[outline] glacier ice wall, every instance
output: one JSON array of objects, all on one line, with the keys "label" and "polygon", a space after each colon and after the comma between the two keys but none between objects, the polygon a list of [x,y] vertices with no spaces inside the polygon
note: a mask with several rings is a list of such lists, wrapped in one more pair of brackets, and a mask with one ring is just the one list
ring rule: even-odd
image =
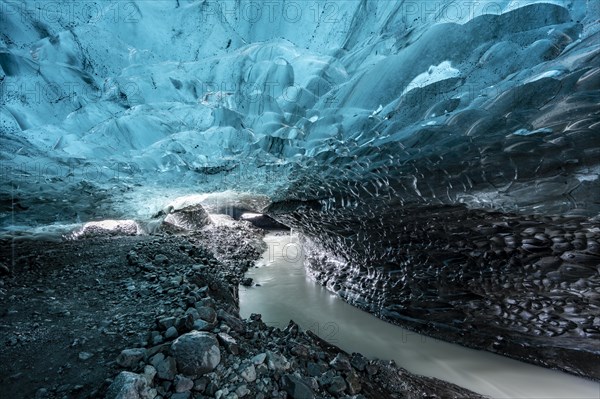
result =
[{"label": "glacier ice wall", "polygon": [[2,86],[1,133],[3,220],[42,222],[93,218],[135,212],[145,216],[152,211],[146,204],[183,194],[233,189],[269,195],[274,201],[316,199],[345,206],[366,198],[392,196],[407,204],[456,204],[522,212],[597,215],[598,161],[597,117],[598,87],[598,6],[594,1],[394,2],[224,2],[174,1],[85,2],[2,2],[0,77]]},{"label": "glacier ice wall", "polygon": [[269,203],[268,213],[314,239],[311,268],[316,278],[349,301],[383,317],[444,338],[514,356],[598,378],[592,371],[600,335],[598,256],[600,197],[600,3],[594,0],[400,1],[275,1],[271,2],[190,0],[122,1],[1,1],[0,35],[0,215],[2,230],[109,218],[146,219],[178,197],[192,194],[237,193],[239,201],[254,210]]}]

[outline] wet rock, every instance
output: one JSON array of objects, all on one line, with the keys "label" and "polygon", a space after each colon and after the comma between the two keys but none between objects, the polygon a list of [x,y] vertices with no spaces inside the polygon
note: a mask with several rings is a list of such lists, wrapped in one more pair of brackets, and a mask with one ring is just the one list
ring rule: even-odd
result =
[{"label": "wet rock", "polygon": [[363,371],[368,363],[368,359],[361,354],[359,353],[353,353],[350,362],[353,367],[359,371]]},{"label": "wet rock", "polygon": [[163,266],[168,264],[169,262],[169,261],[168,257],[162,254],[157,254],[154,258],[154,264],[157,266]]},{"label": "wet rock", "polygon": [[165,338],[168,339],[173,339],[177,337],[178,337],[179,334],[177,328],[173,326],[172,326],[168,328],[165,333]]},{"label": "wet rock", "polygon": [[350,371],[352,367],[351,368],[351,364],[349,360],[346,356],[342,354],[338,354],[330,363],[330,366],[339,371]]},{"label": "wet rock", "polygon": [[265,353],[261,353],[256,355],[250,360],[252,361],[254,365],[258,365],[263,363],[265,361],[267,354]]},{"label": "wet rock", "polygon": [[132,250],[126,256],[129,266],[135,266],[139,264],[140,263],[139,256],[136,251]]},{"label": "wet rock", "polygon": [[307,365],[307,372],[309,376],[317,377],[321,375],[323,371],[323,369],[319,364],[312,362],[308,362]]},{"label": "wet rock", "polygon": [[209,396],[215,396],[216,392],[219,390],[218,385],[212,382],[209,382],[204,391],[205,394]]},{"label": "wet rock", "polygon": [[191,399],[191,394],[188,390],[187,392],[176,393],[171,396],[170,399]]},{"label": "wet rock", "polygon": [[158,353],[151,359],[151,363],[155,368],[157,372],[157,376],[161,379],[166,380],[173,380],[177,372],[176,362],[174,358],[170,356],[166,358],[162,353]]},{"label": "wet rock", "polygon": [[198,377],[213,370],[221,362],[221,355],[217,339],[214,334],[206,332],[193,331],[183,335],[176,339],[171,346],[171,351],[176,360],[179,371],[187,376]]},{"label": "wet rock", "polygon": [[209,378],[205,376],[204,376],[194,380],[194,384],[193,391],[202,392],[204,392],[210,382]]},{"label": "wet rock", "polygon": [[239,346],[236,340],[230,335],[222,332],[217,334],[218,341],[220,342],[223,347],[225,347],[228,352],[234,355],[238,355],[240,350]]},{"label": "wet rock", "polygon": [[335,376],[331,381],[331,382],[327,387],[327,391],[332,394],[339,394],[344,391],[347,387],[346,382],[343,377],[339,376]]},{"label": "wet rock", "polygon": [[281,371],[287,371],[290,367],[290,363],[284,355],[270,351],[266,351],[267,359],[267,365],[270,370]]},{"label": "wet rock", "polygon": [[241,285],[249,287],[252,286],[253,280],[252,278],[248,277],[246,278],[244,278],[240,283]]},{"label": "wet rock", "polygon": [[314,399],[315,397],[314,393],[312,390],[302,379],[295,375],[291,374],[285,374],[282,378],[280,383],[281,389],[287,393],[291,398],[296,399]]},{"label": "wet rock", "polygon": [[238,387],[235,392],[236,394],[239,398],[245,397],[251,392],[247,387],[246,385],[242,385]]},{"label": "wet rock", "polygon": [[116,360],[119,365],[125,368],[132,368],[138,365],[138,364],[146,355],[146,349],[142,348],[134,348],[130,349],[124,349],[118,356]]},{"label": "wet rock", "polygon": [[189,332],[193,327],[195,322],[193,314],[189,313],[177,319],[175,326],[176,327],[178,332],[180,333],[185,332]]},{"label": "wet rock", "polygon": [[199,320],[195,320],[192,328],[193,330],[204,331],[211,331],[215,324],[211,324],[201,319],[197,319]]},{"label": "wet rock", "polygon": [[[192,307],[191,307],[186,310],[185,315],[191,315],[194,321],[201,319],[199,314],[198,310]],[[195,304],[195,299],[188,302],[191,305]]]},{"label": "wet rock", "polygon": [[145,378],[149,385],[152,383],[157,373],[157,371],[155,367],[151,365],[146,365],[144,368],[142,376]]},{"label": "wet rock", "polygon": [[211,324],[215,323],[217,319],[217,315],[215,311],[212,307],[204,306],[197,306],[196,308],[198,312],[199,317],[203,320],[210,324]]},{"label": "wet rock", "polygon": [[218,319],[224,322],[234,330],[237,332],[242,333],[245,331],[245,323],[238,318],[228,313],[221,309],[217,313]]},{"label": "wet rock", "polygon": [[171,327],[175,326],[176,321],[176,317],[166,317],[158,320],[157,323],[159,327],[159,329],[164,330],[166,330]]},{"label": "wet rock", "polygon": [[373,363],[370,363],[365,366],[365,369],[370,376],[374,375],[378,373],[379,369],[378,365],[377,365]]},{"label": "wet rock", "polygon": [[257,377],[256,370],[254,364],[248,363],[249,364],[244,364],[240,367],[238,371],[240,376],[247,382],[253,382],[255,381]]},{"label": "wet rock", "polygon": [[105,398],[108,399],[150,399],[146,379],[137,374],[125,371],[122,371],[115,379],[108,389]]},{"label": "wet rock", "polygon": [[78,358],[83,361],[89,360],[90,359],[94,356],[92,353],[88,352],[81,352],[78,354]]},{"label": "wet rock", "polygon": [[348,392],[352,395],[354,395],[360,392],[362,387],[361,386],[360,378],[358,376],[355,372],[350,372],[346,378],[347,388],[348,386]]},{"label": "wet rock", "polygon": [[305,345],[299,344],[293,346],[290,351],[291,354],[297,357],[303,358],[307,358],[309,355],[309,348]]},{"label": "wet rock", "polygon": [[269,369],[266,364],[263,363],[256,366],[255,367],[257,375],[258,376],[263,376],[268,375],[269,371]]},{"label": "wet rock", "polygon": [[174,386],[175,392],[179,393],[184,392],[191,391],[194,386],[194,381],[191,379],[187,377],[181,375],[177,375],[174,380]]}]

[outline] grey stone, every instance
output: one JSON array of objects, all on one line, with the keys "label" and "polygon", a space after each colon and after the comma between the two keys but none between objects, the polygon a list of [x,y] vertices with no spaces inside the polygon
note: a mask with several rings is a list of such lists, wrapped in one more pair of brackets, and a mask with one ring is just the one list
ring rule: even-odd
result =
[{"label": "grey stone", "polygon": [[327,391],[332,394],[338,394],[342,392],[346,389],[347,386],[345,381],[343,377],[339,376],[335,376],[327,388]]},{"label": "grey stone", "polygon": [[193,318],[194,322],[195,321],[201,318],[200,317],[198,310],[194,308],[188,308],[185,313],[186,315],[190,314]]},{"label": "grey stone", "polygon": [[176,392],[179,393],[184,392],[191,391],[194,386],[194,381],[191,379],[187,377],[181,375],[177,375],[174,380],[174,387]]},{"label": "grey stone", "polygon": [[209,382],[205,389],[204,393],[209,396],[214,396],[218,390],[218,385],[212,382]]},{"label": "grey stone", "polygon": [[321,374],[318,378],[318,383],[322,386],[327,386],[331,384],[333,380],[333,379],[336,375],[334,371],[333,370],[329,370],[326,372]]},{"label": "grey stone", "polygon": [[199,316],[200,318],[210,324],[214,324],[216,322],[217,316],[217,315],[214,309],[208,306],[201,306],[196,308]]},{"label": "grey stone", "polygon": [[147,382],[150,384],[152,383],[157,373],[157,371],[155,367],[151,365],[146,365],[144,368],[143,375]]},{"label": "grey stone", "polygon": [[322,373],[322,368],[319,364],[312,362],[308,362],[307,365],[307,372],[309,376],[311,376],[316,377],[321,375]]},{"label": "grey stone", "polygon": [[165,338],[168,339],[172,339],[176,338],[179,334],[176,327],[172,326],[168,328],[165,333]]},{"label": "grey stone", "polygon": [[218,342],[214,334],[206,332],[193,331],[183,335],[176,339],[171,346],[171,350],[176,360],[179,371],[187,376],[198,377],[213,370],[221,362],[221,355]]},{"label": "grey stone", "polygon": [[360,380],[358,376],[355,372],[349,372],[346,378],[346,382],[348,386],[348,392],[352,395],[358,394],[361,390],[362,386]]},{"label": "grey stone", "polygon": [[146,379],[139,375],[132,372],[122,371],[115,379],[108,389],[106,394],[105,399],[150,399]]},{"label": "grey stone", "polygon": [[330,366],[339,371],[350,371],[352,367],[351,366],[349,359],[344,355],[340,353],[330,362]]},{"label": "grey stone", "polygon": [[244,322],[238,318],[228,313],[221,309],[217,313],[219,320],[224,322],[234,330],[237,332],[242,333],[245,331],[246,327]]},{"label": "grey stone", "polygon": [[195,321],[193,315],[188,313],[182,317],[178,318],[175,326],[177,329],[179,333],[188,332],[192,329]]},{"label": "grey stone", "polygon": [[174,317],[167,317],[159,319],[157,323],[162,330],[166,330],[170,327],[174,326],[176,321],[176,318]]},{"label": "grey stone", "polygon": [[247,387],[246,385],[242,385],[238,387],[235,392],[238,397],[244,397],[247,395],[251,392]]},{"label": "grey stone", "polygon": [[234,355],[238,355],[239,353],[239,346],[237,342],[233,337],[226,333],[222,332],[217,334],[217,337],[219,341],[227,350],[229,352]]},{"label": "grey stone", "polygon": [[310,387],[300,378],[295,375],[291,374],[287,374],[282,377],[281,382],[281,387],[291,398],[296,399],[314,399],[315,397],[314,393]]},{"label": "grey stone", "polygon": [[284,355],[270,351],[266,351],[267,359],[267,364],[269,369],[279,371],[284,371],[290,369],[290,363]]},{"label": "grey stone", "polygon": [[139,264],[139,257],[137,253],[133,250],[130,250],[126,257],[130,266],[135,266]]},{"label": "grey stone", "polygon": [[154,262],[157,266],[169,264],[169,259],[163,254],[157,254],[154,258]]},{"label": "grey stone", "polygon": [[238,371],[241,377],[247,382],[252,382],[256,380],[257,376],[256,370],[254,364],[243,364],[239,369]]},{"label": "grey stone", "polygon": [[132,348],[130,349],[125,349],[121,351],[116,360],[119,365],[126,368],[132,368],[137,366],[140,360],[142,360],[146,355],[146,349],[142,348]]},{"label": "grey stone", "polygon": [[247,287],[252,286],[253,279],[249,277],[247,277],[242,280],[240,284]]},{"label": "grey stone", "polygon": [[151,336],[150,341],[152,344],[153,345],[158,345],[164,342],[164,338],[163,337],[159,331],[153,330],[155,331],[151,331]]},{"label": "grey stone", "polygon": [[94,356],[92,353],[86,352],[80,352],[78,356],[80,360],[84,361],[88,360]]},{"label": "grey stone", "polygon": [[214,324],[211,324],[201,319],[197,319],[199,320],[195,320],[195,321],[192,328],[193,330],[204,331],[208,331],[213,329]]},{"label": "grey stone", "polygon": [[358,353],[353,353],[350,361],[352,366],[356,369],[363,372],[368,362],[367,358],[365,358],[362,354]]},{"label": "grey stone", "polygon": [[156,368],[158,377],[164,380],[173,380],[175,376],[177,371],[175,359],[172,357],[166,357],[161,353],[159,353],[151,359],[151,364]]},{"label": "grey stone", "polygon": [[194,380],[194,385],[193,390],[196,391],[200,392],[204,392],[210,382],[210,380],[207,376],[203,376],[198,379]]},{"label": "grey stone", "polygon": [[365,367],[365,369],[369,375],[375,375],[379,371],[379,367],[375,364],[371,363],[368,363]]},{"label": "grey stone", "polygon": [[261,353],[256,355],[251,359],[254,365],[258,365],[264,363],[264,362],[266,358],[266,353]]},{"label": "grey stone", "polygon": [[256,369],[257,376],[267,375],[269,371],[268,366],[263,363],[261,364],[260,364],[255,367]]}]

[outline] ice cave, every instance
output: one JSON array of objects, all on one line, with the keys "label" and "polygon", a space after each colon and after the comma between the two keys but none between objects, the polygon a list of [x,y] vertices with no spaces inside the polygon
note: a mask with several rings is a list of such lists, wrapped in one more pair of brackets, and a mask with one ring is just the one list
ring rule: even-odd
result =
[{"label": "ice cave", "polygon": [[600,399],[600,0],[0,0],[0,397],[8,399],[239,399],[358,399],[415,398]]}]

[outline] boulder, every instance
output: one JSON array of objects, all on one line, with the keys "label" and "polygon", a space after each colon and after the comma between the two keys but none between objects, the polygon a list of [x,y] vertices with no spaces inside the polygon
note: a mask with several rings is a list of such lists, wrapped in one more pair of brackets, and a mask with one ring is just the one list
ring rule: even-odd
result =
[{"label": "boulder", "polygon": [[194,331],[183,335],[176,339],[171,346],[171,351],[176,361],[178,370],[184,375],[194,377],[198,377],[213,370],[221,362],[221,354],[218,341],[214,334],[206,332]]},{"label": "boulder", "polygon": [[124,349],[119,355],[116,360],[119,365],[126,368],[132,368],[138,365],[139,361],[143,359],[146,355],[146,349],[142,348],[133,348],[131,349]]},{"label": "boulder", "polygon": [[287,374],[282,377],[281,382],[281,387],[291,398],[296,399],[314,399],[315,397],[314,393],[310,387],[300,378],[292,374]]},{"label": "boulder", "polygon": [[210,224],[210,219],[208,214],[201,205],[194,205],[177,210],[173,210],[164,218],[164,223],[185,230],[191,231],[198,230],[207,225]]},{"label": "boulder", "polygon": [[122,371],[115,379],[108,389],[106,394],[105,399],[150,399],[149,391],[146,379],[142,376],[131,372]]}]

